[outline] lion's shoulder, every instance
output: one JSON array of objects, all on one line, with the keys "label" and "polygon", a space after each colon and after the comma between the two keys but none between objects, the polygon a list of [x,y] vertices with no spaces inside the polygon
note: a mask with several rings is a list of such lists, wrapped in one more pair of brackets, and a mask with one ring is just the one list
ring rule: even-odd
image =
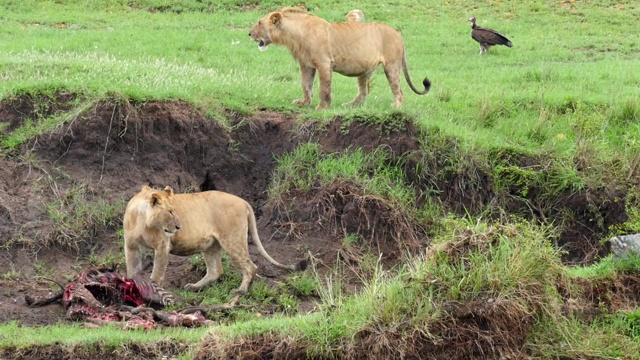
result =
[{"label": "lion's shoulder", "polygon": [[278,11],[285,15],[288,14],[292,15],[301,14],[309,14],[305,9],[298,7],[285,7],[281,9]]}]

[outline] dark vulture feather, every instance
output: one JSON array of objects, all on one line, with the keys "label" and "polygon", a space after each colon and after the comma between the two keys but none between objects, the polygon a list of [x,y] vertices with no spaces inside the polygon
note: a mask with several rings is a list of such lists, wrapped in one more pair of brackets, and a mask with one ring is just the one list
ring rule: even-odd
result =
[{"label": "dark vulture feather", "polygon": [[476,25],[476,18],[472,16],[469,20],[472,24],[471,37],[480,44],[480,54],[487,52],[491,46],[498,45],[503,45],[508,47],[512,47],[511,41],[504,36],[493,29],[485,28]]}]

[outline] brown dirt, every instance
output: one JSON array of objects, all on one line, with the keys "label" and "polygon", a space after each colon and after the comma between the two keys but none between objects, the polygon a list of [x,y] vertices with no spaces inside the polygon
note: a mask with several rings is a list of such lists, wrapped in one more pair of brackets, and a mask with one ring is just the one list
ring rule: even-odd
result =
[{"label": "brown dirt", "polygon": [[[202,111],[180,101],[133,103],[119,98],[98,102],[87,112],[28,142],[10,154],[0,156],[0,264],[4,276],[0,280],[0,322],[16,321],[24,325],[45,325],[64,321],[64,310],[56,305],[34,309],[24,306],[24,295],[42,296],[58,289],[47,278],[63,282],[88,264],[88,255],[120,254],[122,245],[116,232],[121,226],[119,218],[112,224],[91,224],[78,249],[59,244],[64,237],[47,214],[45,205],[54,202],[68,203],[72,192],[82,187],[84,200],[120,204],[120,218],[124,209],[123,203],[136,193],[143,184],[159,187],[172,186],[176,192],[200,191],[215,189],[233,193],[246,199],[255,209],[262,241],[270,254],[282,263],[292,263],[311,254],[321,264],[331,267],[342,248],[344,234],[356,232],[370,241],[371,250],[382,253],[388,265],[397,262],[407,250],[421,249],[428,244],[427,230],[377,198],[363,195],[359,188],[350,183],[335,183],[328,187],[306,192],[292,191],[288,200],[276,205],[268,201],[266,192],[277,156],[293,150],[299,142],[312,140],[318,142],[326,153],[361,147],[368,151],[383,146],[396,157],[420,151],[419,132],[408,122],[404,131],[385,132],[374,126],[352,121],[347,127],[339,118],[324,126],[297,123],[293,115],[265,111],[251,116],[227,114],[235,128],[228,132]],[[71,109],[76,98],[74,94],[60,93],[53,98],[24,96],[0,102],[0,119],[9,125],[0,128],[0,133],[9,134],[28,120],[38,119]],[[442,202],[454,211],[480,208],[492,198],[486,175],[474,174],[451,174],[451,179],[438,179]],[[202,275],[193,272],[187,258],[172,257],[167,276],[167,288],[180,287]],[[561,239],[561,243],[572,243],[575,248],[605,253],[606,249],[597,245],[599,230],[590,225],[584,233],[578,229]],[[602,211],[609,223],[626,219],[623,206],[612,206],[621,193],[615,193]],[[274,269],[250,247],[260,273],[277,280],[286,278],[287,274]],[[590,209],[589,192],[571,195],[567,204],[575,209]],[[473,176],[482,190],[476,193],[463,188],[461,176]],[[407,180],[417,187],[432,186],[409,174]],[[576,212],[576,222],[593,214]],[[589,254],[577,252],[583,258]]]}]

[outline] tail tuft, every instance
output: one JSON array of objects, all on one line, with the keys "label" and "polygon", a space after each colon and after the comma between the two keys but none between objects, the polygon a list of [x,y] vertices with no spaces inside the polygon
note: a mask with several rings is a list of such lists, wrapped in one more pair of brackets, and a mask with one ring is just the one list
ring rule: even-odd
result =
[{"label": "tail tuft", "polygon": [[295,270],[298,271],[303,271],[307,268],[308,264],[307,260],[303,260],[296,264]]},{"label": "tail tuft", "polygon": [[430,80],[428,78],[424,78],[423,83],[424,88],[425,86],[425,90],[424,92],[425,94],[430,90],[431,84]]}]

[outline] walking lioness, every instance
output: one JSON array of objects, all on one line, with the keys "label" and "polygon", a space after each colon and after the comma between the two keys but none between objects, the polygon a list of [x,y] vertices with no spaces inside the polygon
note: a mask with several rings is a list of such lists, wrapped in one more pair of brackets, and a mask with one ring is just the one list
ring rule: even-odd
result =
[{"label": "walking lioness", "polygon": [[259,238],[253,209],[246,201],[234,195],[218,191],[183,194],[174,194],[172,189],[168,186],[163,190],[155,190],[145,185],[128,203],[124,217],[124,247],[127,271],[127,276],[131,278],[141,273],[142,248],[154,249],[154,260],[151,280],[158,285],[162,285],[168,262],[168,254],[187,256],[202,252],[207,270],[206,275],[195,284],[187,284],[184,289],[199,290],[219,278],[223,272],[221,260],[222,248],[227,252],[234,266],[241,271],[243,278],[237,293],[246,293],[256,272],[257,268],[250,258],[248,250],[248,231],[251,235],[261,255],[273,264],[284,269],[299,270],[306,268],[306,261],[302,261],[295,265],[283,265],[271,258],[264,248]]},{"label": "walking lioness", "polygon": [[346,105],[356,105],[364,101],[369,92],[371,77],[378,66],[382,64],[394,97],[394,107],[402,106],[403,96],[400,85],[402,70],[409,86],[417,94],[427,94],[430,88],[430,82],[426,77],[423,81],[424,90],[419,90],[413,85],[408,72],[404,42],[401,36],[396,30],[385,24],[356,21],[330,23],[299,8],[284,8],[268,14],[259,20],[249,32],[249,36],[257,43],[260,50],[265,50],[270,44],[283,45],[287,47],[295,60],[299,63],[304,98],[294,101],[295,104],[307,106],[311,102],[314,79],[317,70],[319,76],[320,92],[320,103],[315,109],[325,109],[331,105],[331,93],[332,75],[334,71],[346,76],[358,78],[358,95]]}]

